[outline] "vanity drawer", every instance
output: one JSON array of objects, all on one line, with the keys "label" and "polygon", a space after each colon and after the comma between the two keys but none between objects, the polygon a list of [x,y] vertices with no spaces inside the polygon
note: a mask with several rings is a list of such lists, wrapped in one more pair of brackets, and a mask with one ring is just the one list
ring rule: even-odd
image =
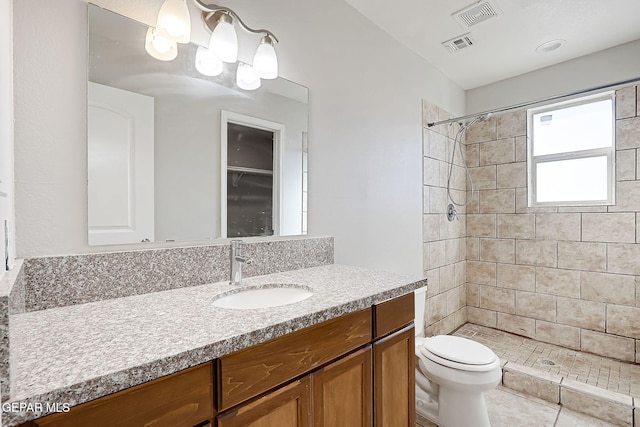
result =
[{"label": "vanity drawer", "polygon": [[213,374],[212,363],[208,362],[163,378],[158,379],[72,408],[68,413],[56,413],[36,420],[27,425],[42,427],[117,427],[140,426],[169,427],[192,427],[212,420],[214,416],[213,405]]},{"label": "vanity drawer", "polygon": [[220,389],[218,395],[218,410],[223,411],[312,370],[370,342],[372,322],[371,308],[356,312],[348,314],[274,339],[258,345],[221,357],[218,361],[218,370],[220,382]]},{"label": "vanity drawer", "polygon": [[379,304],[373,306],[374,314],[374,339],[379,338],[399,329],[413,322],[415,317],[414,297],[414,293],[412,292],[405,295],[385,301]]}]

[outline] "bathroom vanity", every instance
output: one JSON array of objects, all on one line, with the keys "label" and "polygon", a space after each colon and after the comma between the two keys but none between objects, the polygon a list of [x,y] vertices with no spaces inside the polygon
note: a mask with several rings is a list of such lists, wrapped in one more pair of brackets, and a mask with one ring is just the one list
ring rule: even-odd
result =
[{"label": "bathroom vanity", "polygon": [[[48,350],[46,341],[38,358],[18,365],[13,390],[17,392],[10,402],[37,403],[70,403],[71,411],[38,415],[28,412],[13,415],[6,425],[41,426],[215,426],[224,427],[247,426],[413,426],[415,422],[414,393],[414,289],[425,285],[424,281],[415,282],[394,275],[337,265],[319,267],[249,278],[243,286],[260,286],[273,283],[293,283],[313,289],[313,296],[303,301],[285,306],[252,310],[230,310],[211,307],[212,294],[219,296],[229,292],[230,286],[225,282],[17,315],[17,327],[51,324],[54,318],[91,313],[95,318],[84,318],[85,326],[74,324],[75,334],[90,337],[92,327],[123,309],[144,311],[143,307],[154,307],[137,315],[139,325],[130,325],[126,333],[113,317],[94,342],[99,348],[80,345],[71,351],[63,329],[49,328],[63,346]],[[142,351],[133,356],[120,354],[114,348],[113,339],[123,342],[138,340]],[[17,352],[22,353],[41,338],[25,335],[31,343],[18,340]],[[154,314],[160,326],[149,328],[146,316]],[[163,345],[171,347],[160,357],[149,354]],[[57,360],[50,368],[54,373],[43,372],[42,363]],[[82,360],[86,370],[73,367],[74,360]],[[174,343],[180,329],[184,338],[182,343]],[[100,365],[101,361],[109,365],[107,373]],[[28,370],[29,365],[47,380]],[[196,331],[208,325],[209,332]],[[70,351],[87,353],[73,356]],[[176,355],[177,347],[185,349]]]}]

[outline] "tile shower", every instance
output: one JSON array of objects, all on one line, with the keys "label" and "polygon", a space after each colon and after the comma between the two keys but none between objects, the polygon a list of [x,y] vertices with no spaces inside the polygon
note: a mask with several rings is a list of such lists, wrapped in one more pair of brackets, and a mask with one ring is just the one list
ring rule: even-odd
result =
[{"label": "tile shower", "polygon": [[[526,111],[522,110],[498,115],[472,126],[465,135],[465,156],[476,189],[466,210],[458,208],[460,220],[449,223],[446,218],[446,180],[456,126],[441,125],[424,130],[424,268],[430,284],[426,320],[427,334],[451,332],[466,321],[581,351],[632,362],[640,362],[640,294],[636,296],[640,280],[640,102],[637,86],[629,86],[616,91],[616,206],[527,208],[526,147]],[[423,107],[424,124],[448,118],[447,113],[426,102]],[[453,181],[456,195],[467,189],[463,170],[457,154]]]}]

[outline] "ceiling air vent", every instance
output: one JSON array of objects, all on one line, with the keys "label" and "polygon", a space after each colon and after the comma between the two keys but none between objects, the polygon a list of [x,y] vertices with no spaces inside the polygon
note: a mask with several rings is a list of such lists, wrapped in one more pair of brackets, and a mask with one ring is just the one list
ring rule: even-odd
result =
[{"label": "ceiling air vent", "polygon": [[442,44],[449,52],[454,53],[460,50],[468,47],[474,44],[474,41],[470,33],[468,33],[463,35],[447,41],[443,42]]},{"label": "ceiling air vent", "polygon": [[483,1],[467,7],[452,14],[453,17],[464,27],[470,27],[491,18],[495,17],[501,12],[499,8],[487,1]]}]

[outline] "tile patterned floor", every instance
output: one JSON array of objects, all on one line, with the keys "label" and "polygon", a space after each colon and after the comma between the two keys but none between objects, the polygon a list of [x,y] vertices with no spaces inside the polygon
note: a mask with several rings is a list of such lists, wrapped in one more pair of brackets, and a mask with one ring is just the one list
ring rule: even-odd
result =
[{"label": "tile patterned floor", "polygon": [[479,342],[491,348],[502,360],[516,363],[585,383],[601,388],[640,398],[640,365],[622,362],[590,354],[572,350],[552,344],[547,344],[509,333],[485,327],[467,323],[455,332],[454,335],[468,338]]},{"label": "tile patterned floor", "polygon": [[[526,396],[500,386],[485,394],[486,403],[492,427],[584,427],[615,427],[614,425],[567,409],[561,406]],[[417,417],[416,427],[436,427],[436,425],[418,415]]]}]

